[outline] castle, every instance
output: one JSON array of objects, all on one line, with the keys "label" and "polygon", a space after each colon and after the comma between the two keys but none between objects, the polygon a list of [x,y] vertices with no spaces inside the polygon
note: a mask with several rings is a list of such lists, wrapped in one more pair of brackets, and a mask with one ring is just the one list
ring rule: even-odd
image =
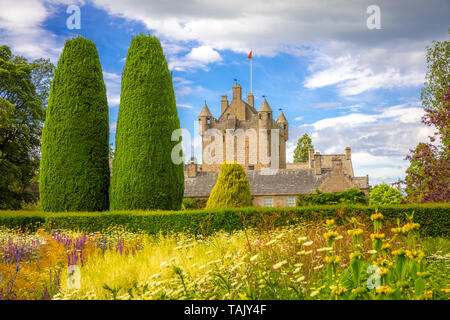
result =
[{"label": "castle", "polygon": [[233,95],[230,103],[226,95],[222,95],[221,102],[221,114],[218,119],[214,118],[205,102],[198,119],[199,123],[199,132],[202,138],[202,164],[197,164],[196,159],[192,157],[185,167],[185,198],[207,198],[216,182],[220,166],[223,161],[236,161],[243,166],[249,181],[252,194],[252,204],[256,206],[294,206],[296,198],[299,193],[312,193],[317,189],[324,192],[344,191],[351,188],[357,188],[364,191],[368,198],[369,186],[368,176],[355,178],[351,158],[351,149],[347,147],[344,154],[323,155],[311,148],[308,153],[308,161],[304,163],[286,163],[286,142],[288,138],[289,125],[282,111],[275,121],[272,110],[265,97],[258,111],[254,105],[254,97],[252,93],[248,94],[246,103],[242,98],[242,89],[239,84],[235,84],[232,89]]}]

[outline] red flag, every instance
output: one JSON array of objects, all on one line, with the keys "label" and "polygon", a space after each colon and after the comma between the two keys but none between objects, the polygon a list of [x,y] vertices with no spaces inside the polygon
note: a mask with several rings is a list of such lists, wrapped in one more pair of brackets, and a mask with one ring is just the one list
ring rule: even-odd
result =
[{"label": "red flag", "polygon": [[252,51],[250,51],[249,55],[248,53],[248,58],[250,58],[251,60],[252,56]]}]

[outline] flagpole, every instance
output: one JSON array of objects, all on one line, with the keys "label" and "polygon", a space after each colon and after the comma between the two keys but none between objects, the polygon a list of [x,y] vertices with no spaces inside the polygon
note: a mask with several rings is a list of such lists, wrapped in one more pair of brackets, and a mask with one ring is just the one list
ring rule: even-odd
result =
[{"label": "flagpole", "polygon": [[[252,61],[253,55],[250,60],[251,60],[250,67],[251,71],[250,69],[251,73],[251,95],[252,93]],[[252,47],[251,49],[251,54],[252,52]]]}]

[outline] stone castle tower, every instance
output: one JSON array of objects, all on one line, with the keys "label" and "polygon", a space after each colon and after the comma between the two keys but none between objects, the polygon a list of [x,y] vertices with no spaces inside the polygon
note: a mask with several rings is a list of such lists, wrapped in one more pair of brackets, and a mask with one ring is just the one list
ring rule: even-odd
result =
[{"label": "stone castle tower", "polygon": [[199,117],[199,130],[202,137],[202,156],[203,160],[202,171],[217,172],[222,161],[237,161],[247,170],[258,170],[269,167],[280,169],[286,169],[286,142],[288,138],[288,123],[282,111],[277,120],[273,119],[273,112],[265,97],[259,109],[255,110],[253,93],[248,94],[246,103],[242,98],[242,89],[239,84],[235,84],[232,89],[233,95],[230,103],[226,95],[222,95],[221,102],[221,114],[218,119],[214,118],[205,102]]}]

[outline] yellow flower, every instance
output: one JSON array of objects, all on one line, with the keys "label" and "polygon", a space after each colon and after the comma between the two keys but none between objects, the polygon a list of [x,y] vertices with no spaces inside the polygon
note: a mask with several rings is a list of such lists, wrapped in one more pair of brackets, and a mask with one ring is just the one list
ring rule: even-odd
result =
[{"label": "yellow flower", "polygon": [[341,257],[338,256],[334,257],[335,256],[331,257],[327,256],[326,258],[325,256],[325,261],[328,263],[339,263],[341,261]]},{"label": "yellow flower", "polygon": [[362,258],[362,254],[359,252],[354,252],[349,255],[351,261],[353,259],[357,259],[361,260]]},{"label": "yellow flower", "polygon": [[387,275],[385,274],[389,273],[389,269],[387,268],[386,268],[383,267],[379,268],[380,275]]},{"label": "yellow flower", "polygon": [[345,287],[340,287],[332,289],[331,294],[332,295],[336,295],[338,296],[343,294],[348,291],[347,290]]},{"label": "yellow flower", "polygon": [[376,292],[380,294],[388,294],[392,292],[394,290],[391,287],[387,286],[378,286],[380,287],[376,288]]},{"label": "yellow flower", "polygon": [[363,232],[363,230],[359,228],[357,228],[355,229],[347,230],[348,235],[353,236],[358,236],[362,234]]},{"label": "yellow flower", "polygon": [[370,236],[372,240],[379,239],[380,239],[380,240],[385,238],[385,234],[380,234],[374,233],[376,234],[371,234]]},{"label": "yellow flower", "polygon": [[391,247],[389,243],[385,242],[385,244],[384,242],[381,249],[384,250],[385,250]]},{"label": "yellow flower", "polygon": [[328,225],[329,226],[334,225],[335,222],[334,219],[327,219],[326,221],[326,225]]},{"label": "yellow flower", "polygon": [[336,232],[334,231],[330,231],[326,233],[325,232],[324,237],[326,240],[335,238],[336,237],[340,235]]},{"label": "yellow flower", "polygon": [[379,220],[383,219],[383,215],[380,213],[375,213],[377,214],[372,214],[370,217],[370,218],[372,221]]}]

